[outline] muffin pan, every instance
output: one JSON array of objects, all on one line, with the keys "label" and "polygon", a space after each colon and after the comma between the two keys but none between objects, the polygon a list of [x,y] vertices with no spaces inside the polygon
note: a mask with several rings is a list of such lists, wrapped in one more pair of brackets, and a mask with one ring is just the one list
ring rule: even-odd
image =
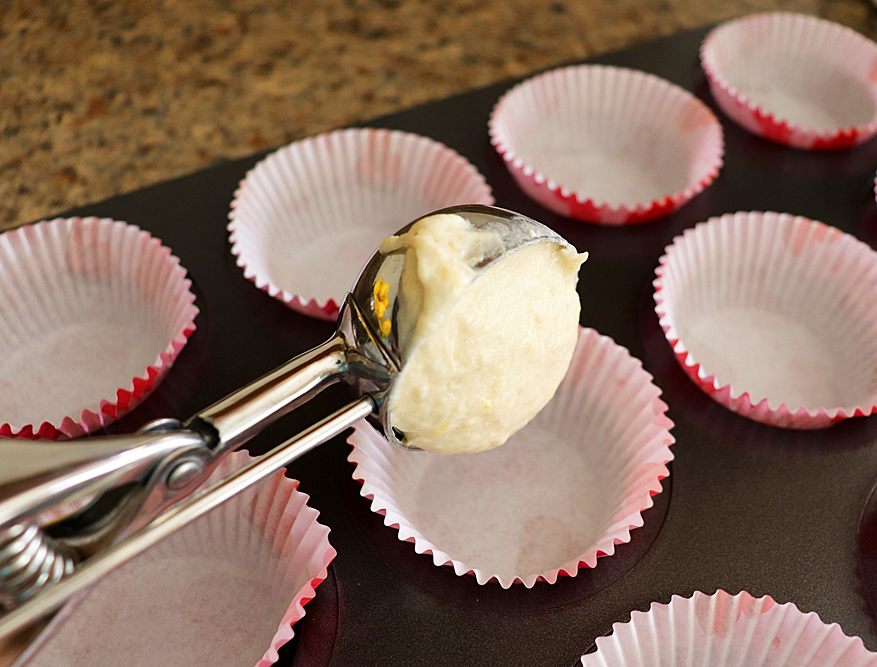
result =
[{"label": "muffin pan", "polygon": [[[725,139],[724,167],[717,180],[678,211],[645,225],[622,228],[584,224],[543,209],[519,188],[487,137],[487,122],[494,104],[515,82],[507,82],[373,121],[368,125],[414,132],[443,143],[470,161],[485,177],[498,204],[550,225],[591,257],[581,271],[582,325],[610,337],[641,361],[662,392],[675,441],[670,473],[630,540],[573,577],[505,589],[437,566],[373,514],[347,459],[351,449],[342,435],[291,464],[289,471],[331,532],[328,540],[338,552],[292,641],[280,651],[279,666],[295,666],[573,665],[618,623],[628,622],[631,612],[718,590],[788,603],[863,640],[866,649],[877,650],[876,616],[867,594],[872,567],[860,567],[860,555],[874,553],[874,530],[859,522],[877,476],[877,418],[864,416],[811,432],[773,427],[737,415],[704,394],[679,365],[655,314],[652,282],[663,250],[683,231],[711,217],[738,211],[781,211],[824,222],[873,245],[877,240],[877,206],[873,197],[877,147],[873,141],[843,152],[802,152],[754,136],[726,117],[714,103],[697,57],[706,29],[655,41],[589,61],[647,71],[689,90],[709,106],[722,123]],[[226,230],[229,204],[239,183],[264,153],[83,208],[75,213],[124,219],[160,237],[188,269],[199,310],[196,329],[165,380],[142,405],[105,430],[128,432],[157,416],[186,417],[332,335],[333,324],[296,313],[246,280],[230,251]],[[247,449],[258,455],[337,406],[348,394],[337,386],[252,441]]]}]

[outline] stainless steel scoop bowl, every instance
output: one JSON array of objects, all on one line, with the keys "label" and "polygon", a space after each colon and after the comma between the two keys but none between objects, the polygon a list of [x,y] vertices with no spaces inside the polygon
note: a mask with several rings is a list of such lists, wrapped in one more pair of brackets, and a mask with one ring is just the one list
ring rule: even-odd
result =
[{"label": "stainless steel scoop bowl", "polygon": [[[397,336],[402,329],[397,318],[405,311],[400,308],[400,287],[405,249],[385,254],[375,253],[363,269],[344,306],[345,311],[356,309],[364,326],[356,332],[353,347],[368,354],[372,361],[377,362],[372,345],[378,347],[385,362],[384,367],[390,376],[383,392],[374,396],[384,436],[394,444],[407,447],[404,433],[395,428],[387,399],[392,390],[393,379],[407,362]],[[496,233],[500,243],[473,267],[481,273],[514,251],[533,244],[551,242],[575,250],[568,242],[551,229],[525,216],[495,207],[480,205],[467,205],[443,209],[432,214],[456,214],[466,219],[477,229]],[[382,321],[377,317],[374,306],[374,285],[380,280],[387,285],[389,301],[386,318],[390,323],[387,336],[381,332]],[[414,221],[397,232],[399,236],[407,231],[418,221]]]},{"label": "stainless steel scoop bowl", "polygon": [[[405,448],[405,434],[394,428],[388,405],[394,379],[407,362],[399,344],[400,288],[405,251],[373,254],[344,302],[334,337],[211,406],[183,424],[170,419],[151,423],[132,436],[92,438],[71,443],[28,443],[17,440],[0,440],[0,667],[24,664],[44,639],[72,612],[81,596],[105,574],[249,486],[256,483],[364,417],[376,416],[387,439]],[[338,380],[354,386],[358,399],[298,434],[241,470],[204,490],[198,487],[226,454],[239,448],[262,429]],[[461,215],[477,228],[495,231],[501,241],[491,255],[483,257],[474,268],[483,271],[521,247],[547,242],[572,247],[551,229],[522,215],[494,207],[467,204],[435,212]],[[386,309],[379,318],[375,306],[375,284],[387,284]],[[416,220],[397,232],[407,232]]]}]

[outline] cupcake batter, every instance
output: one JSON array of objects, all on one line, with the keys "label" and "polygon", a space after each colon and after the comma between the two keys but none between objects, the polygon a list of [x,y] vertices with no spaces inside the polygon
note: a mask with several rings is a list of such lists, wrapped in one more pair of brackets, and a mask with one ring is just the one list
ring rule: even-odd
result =
[{"label": "cupcake batter", "polygon": [[521,248],[481,272],[474,267],[500,245],[497,233],[478,229],[459,215],[438,214],[418,221],[407,234],[387,239],[380,248],[385,253],[405,248],[405,262],[402,274],[398,339],[404,364],[388,399],[393,426],[406,433],[406,444],[439,454],[473,452],[495,448],[532,419],[551,398],[567,371],[577,340],[580,304],[576,289],[580,264],[588,257],[555,243],[539,243]]}]

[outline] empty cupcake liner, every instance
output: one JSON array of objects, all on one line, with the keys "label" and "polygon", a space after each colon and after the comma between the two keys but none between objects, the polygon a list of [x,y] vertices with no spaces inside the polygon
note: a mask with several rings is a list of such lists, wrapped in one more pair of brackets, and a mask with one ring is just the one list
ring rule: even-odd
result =
[{"label": "empty cupcake liner", "polygon": [[846,635],[837,623],[825,624],[815,612],[803,613],[792,603],[778,604],[769,596],[756,598],[744,591],[733,596],[720,590],[711,595],[696,591],[691,598],[673,596],[669,604],[652,603],[648,612],[633,611],[629,622],[613,624],[613,634],[596,639],[597,651],[581,657],[582,667],[700,667],[705,665],[719,667],[877,667],[877,655],[865,649],[861,638]]},{"label": "empty cupcake liner", "polygon": [[600,65],[582,65],[555,69],[525,81],[510,90],[497,103],[488,122],[491,140],[524,193],[554,212],[577,219],[608,224],[624,224],[648,221],[676,210],[713,182],[721,167],[724,148],[722,129],[716,117],[701,101],[683,89],[653,75],[634,70]]},{"label": "empty cupcake liner", "polygon": [[[277,661],[279,648],[294,636],[292,625],[305,616],[304,605],[315,596],[315,589],[326,578],[328,566],[336,554],[328,541],[329,529],[318,522],[319,513],[307,505],[308,496],[296,490],[298,482],[285,477],[283,469],[269,479],[241,493],[108,575],[93,588],[72,615],[27,663],[31,667],[115,667],[122,662],[128,667],[163,665],[209,665],[213,667],[252,665],[267,667]],[[209,481],[216,481],[253,460],[246,452],[236,452],[222,462]]]},{"label": "empty cupcake liner", "polygon": [[245,276],[263,290],[301,312],[317,318],[335,320],[340,305],[364,265],[383,240],[404,225],[432,211],[454,205],[474,203],[494,204],[490,189],[475,167],[453,150],[433,140],[409,133],[376,129],[348,129],[323,134],[287,145],[264,159],[247,174],[236,193],[231,207],[229,228],[232,251]]},{"label": "empty cupcake liner", "polygon": [[560,574],[575,576],[580,567],[595,568],[598,557],[615,553],[615,545],[630,541],[630,530],[643,525],[642,511],[652,506],[652,497],[663,489],[660,480],[668,476],[672,422],[665,416],[666,406],[659,398],[660,391],[636,359],[606,336],[582,328],[568,374],[547,406],[526,426],[498,448],[473,454],[442,455],[407,451],[393,445],[364,421],[357,424],[349,440],[353,449],[348,459],[355,464],[354,478],[362,482],[361,495],[372,500],[370,509],[385,516],[384,523],[398,530],[399,539],[414,543],[415,552],[431,554],[435,565],[451,565],[457,575],[473,574],[480,585],[495,580],[505,589],[518,582],[529,588],[539,581],[554,583]]},{"label": "empty cupcake liner", "polygon": [[822,223],[782,213],[742,212],[709,219],[677,237],[661,259],[654,280],[656,308],[662,328],[684,370],[707,393],[722,404],[751,419],[778,426],[806,429],[822,428],[849,417],[872,414],[877,406],[877,392],[873,381],[877,364],[877,254],[858,239]]},{"label": "empty cupcake liner", "polygon": [[791,13],[774,12],[751,15],[722,24],[713,30],[702,44],[700,58],[715,100],[727,115],[750,132],[776,142],[804,149],[824,150],[846,148],[870,139],[877,131],[877,44],[846,27],[821,18]]},{"label": "empty cupcake liner", "polygon": [[0,234],[0,272],[4,285],[0,298],[0,436],[54,439],[79,436],[108,424],[139,404],[159,384],[194,329],[197,310],[184,267],[159,240],[137,227],[109,219],[73,218],[44,221]]}]

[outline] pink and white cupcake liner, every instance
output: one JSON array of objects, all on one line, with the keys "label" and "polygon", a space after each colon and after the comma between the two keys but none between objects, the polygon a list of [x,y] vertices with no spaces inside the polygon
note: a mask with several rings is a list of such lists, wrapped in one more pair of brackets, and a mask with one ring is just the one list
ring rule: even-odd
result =
[{"label": "pink and white cupcake liner", "polygon": [[437,209],[468,203],[493,204],[494,200],[482,175],[461,155],[432,139],[404,132],[375,129],[345,129],[315,136],[283,147],[256,165],[241,183],[232,203],[229,228],[232,251],[247,277],[261,289],[299,311],[320,319],[335,320],[341,303],[364,265],[383,240],[406,224]]},{"label": "pink and white cupcake liner", "polygon": [[0,436],[55,439],[76,437],[107,425],[139,404],[161,381],[194,329],[197,310],[184,267],[159,240],[137,227],[109,219],[73,218],[44,221],[0,234],[0,274],[4,288],[0,292]]},{"label": "pink and white cupcake liner", "polygon": [[[318,512],[307,505],[308,496],[296,490],[298,482],[285,477],[283,469],[270,478],[236,496],[107,576],[91,591],[72,615],[27,664],[31,667],[116,667],[122,658],[126,667],[165,665],[209,665],[213,667],[270,666],[277,661],[279,648],[294,636],[292,625],[305,616],[304,605],[315,596],[315,589],[327,577],[327,569],[336,554],[328,540],[329,529],[318,522]],[[208,483],[216,481],[253,460],[246,452],[236,452],[223,461]]]},{"label": "pink and white cupcake liner", "polygon": [[822,223],[783,213],[742,212],[713,218],[686,231],[669,245],[656,270],[655,301],[660,323],[682,367],[699,387],[720,403],[749,418],[777,426],[804,429],[823,428],[846,418],[872,414],[877,406],[877,389],[873,380],[877,364],[877,252],[850,235]]},{"label": "pink and white cupcake liner", "polygon": [[430,554],[436,565],[450,565],[458,575],[473,574],[480,585],[495,580],[505,589],[518,582],[529,588],[539,581],[555,583],[559,575],[575,576],[580,567],[595,568],[598,557],[614,554],[616,545],[630,541],[630,530],[643,525],[642,511],[652,506],[652,497],[662,490],[661,480],[668,475],[672,422],[664,415],[667,408],[650,376],[625,348],[589,329],[580,329],[578,344],[567,375],[549,404],[525,427],[502,446],[485,452],[445,456],[404,450],[393,445],[363,420],[348,440],[354,447],[348,459],[355,464],[354,478],[362,482],[361,495],[372,500],[371,510],[384,515],[384,523],[398,530],[399,539],[414,543],[415,552]]},{"label": "pink and white cupcake liner", "polygon": [[757,598],[745,592],[732,595],[720,590],[710,596],[699,591],[689,598],[673,596],[669,604],[653,603],[648,612],[632,611],[630,622],[613,624],[613,634],[596,639],[597,651],[581,657],[581,664],[585,667],[728,667],[877,667],[877,655],[865,649],[861,638],[846,635],[837,623],[825,624],[815,612],[803,613],[793,603],[778,604],[769,596]]},{"label": "pink and white cupcake liner", "polygon": [[702,44],[700,58],[714,98],[726,114],[750,132],[776,142],[804,149],[822,150],[846,148],[870,139],[877,131],[877,44],[846,27],[821,18],[791,13],[774,12],[749,15],[720,25],[711,32]]},{"label": "pink and white cupcake liner", "polygon": [[673,212],[707,187],[716,177],[721,167],[724,148],[722,128],[715,116],[700,100],[678,86],[653,75],[634,70],[600,65],[577,65],[553,70],[524,81],[510,90],[497,103],[488,122],[491,141],[526,194],[550,210],[569,217],[606,224],[627,224],[647,221]]}]

